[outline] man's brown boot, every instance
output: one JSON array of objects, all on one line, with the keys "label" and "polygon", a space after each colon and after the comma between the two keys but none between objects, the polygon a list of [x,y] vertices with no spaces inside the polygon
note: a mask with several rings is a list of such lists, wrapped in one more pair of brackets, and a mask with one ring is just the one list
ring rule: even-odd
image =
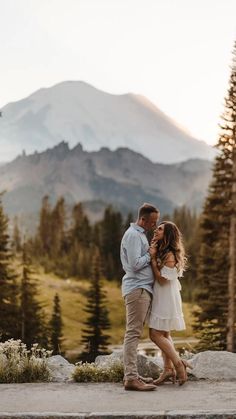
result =
[{"label": "man's brown boot", "polygon": [[124,386],[125,390],[140,391],[147,391],[156,390],[157,387],[156,386],[152,384],[148,384],[144,383],[141,379],[135,378],[136,379],[128,380],[124,380]]}]

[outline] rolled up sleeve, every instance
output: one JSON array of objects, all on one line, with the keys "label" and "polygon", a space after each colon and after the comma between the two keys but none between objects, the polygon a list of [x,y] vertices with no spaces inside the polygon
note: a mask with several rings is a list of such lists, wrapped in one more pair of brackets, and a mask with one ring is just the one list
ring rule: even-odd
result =
[{"label": "rolled up sleeve", "polygon": [[140,238],[135,235],[131,235],[127,240],[126,254],[127,256],[128,262],[133,271],[136,272],[142,269],[150,263],[150,259],[151,259],[149,252],[145,253],[147,254],[142,255],[142,244]]}]

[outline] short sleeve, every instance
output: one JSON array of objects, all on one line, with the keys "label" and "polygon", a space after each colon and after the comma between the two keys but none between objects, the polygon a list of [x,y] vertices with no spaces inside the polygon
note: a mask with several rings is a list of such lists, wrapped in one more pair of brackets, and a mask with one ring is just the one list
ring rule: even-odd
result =
[{"label": "short sleeve", "polygon": [[176,267],[172,268],[165,266],[161,269],[161,275],[165,278],[169,280],[174,280],[178,279],[178,276]]}]

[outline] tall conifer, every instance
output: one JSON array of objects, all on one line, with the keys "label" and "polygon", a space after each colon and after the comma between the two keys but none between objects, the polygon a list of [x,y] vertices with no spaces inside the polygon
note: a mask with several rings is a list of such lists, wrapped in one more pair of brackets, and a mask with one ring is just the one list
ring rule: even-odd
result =
[{"label": "tall conifer", "polygon": [[235,213],[236,209],[235,184],[236,168],[235,159],[236,137],[236,43],[233,52],[233,62],[228,91],[225,101],[225,109],[222,119],[221,129],[218,144],[219,154],[216,158],[213,170],[213,178],[205,204],[201,220],[202,238],[202,244],[200,248],[199,267],[199,290],[197,298],[200,310],[195,312],[196,319],[195,326],[200,339],[199,348],[204,349],[210,348],[235,351],[235,285],[236,281],[235,260]]},{"label": "tall conifer", "polygon": [[87,295],[88,301],[84,311],[88,314],[88,317],[84,324],[85,324],[85,328],[83,329],[82,342],[85,346],[85,348],[80,357],[83,361],[92,362],[95,360],[96,356],[108,353],[109,336],[106,332],[110,329],[110,323],[108,315],[108,310],[106,306],[106,294],[102,288],[101,269],[101,262],[99,250],[96,247],[92,261],[92,271],[90,287]]},{"label": "tall conifer", "polygon": [[34,343],[38,343],[43,346],[47,345],[47,333],[43,310],[42,306],[39,302],[37,298],[38,294],[38,288],[36,279],[34,277],[31,264],[25,243],[23,246],[22,259],[22,273],[20,293],[20,312],[21,328],[19,336],[24,343],[29,347]]},{"label": "tall conifer", "polygon": [[38,232],[39,240],[42,254],[46,253],[46,254],[50,252],[51,250],[51,207],[49,202],[49,198],[48,196],[44,196],[42,202],[42,206],[40,212],[40,219],[39,223]]},{"label": "tall conifer", "polygon": [[65,201],[63,197],[62,197],[57,200],[57,201],[55,206],[52,211],[51,216],[51,247],[50,249],[53,259],[57,259],[57,258],[62,256],[65,239]]},{"label": "tall conifer", "polygon": [[15,253],[16,253],[20,252],[22,248],[21,239],[21,234],[18,223],[18,218],[16,215],[14,218],[13,234],[12,237],[12,247]]},{"label": "tall conifer", "polygon": [[120,280],[122,273],[122,267],[120,261],[120,244],[123,232],[123,221],[122,214],[118,211],[116,211],[110,206],[105,209],[103,220],[101,222],[101,235],[100,239],[101,253],[104,269],[104,274],[107,279],[116,279]]},{"label": "tall conifer", "polygon": [[50,341],[50,345],[54,355],[62,353],[61,352],[62,331],[62,329],[63,325],[61,316],[61,312],[60,299],[58,294],[56,292],[54,299],[54,303],[52,317],[50,323],[50,336],[51,334]]},{"label": "tall conifer", "polygon": [[71,237],[72,241],[77,242],[80,246],[88,248],[91,243],[91,227],[87,216],[84,212],[83,206],[81,203],[77,203],[73,208],[72,215],[72,222]]},{"label": "tall conifer", "polygon": [[19,329],[19,324],[18,320],[19,316],[19,310],[17,302],[19,289],[18,288],[16,280],[16,276],[13,270],[11,265],[12,261],[12,256],[9,250],[10,244],[8,232],[8,219],[4,213],[1,199],[3,194],[0,194],[0,339],[4,341],[10,338],[17,338],[18,333]]}]

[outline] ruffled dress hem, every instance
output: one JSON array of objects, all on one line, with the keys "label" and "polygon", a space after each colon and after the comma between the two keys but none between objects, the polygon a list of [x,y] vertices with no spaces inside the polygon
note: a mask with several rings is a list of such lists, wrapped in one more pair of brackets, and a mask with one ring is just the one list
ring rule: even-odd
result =
[{"label": "ruffled dress hem", "polygon": [[174,330],[178,331],[187,329],[186,328],[184,318],[179,318],[179,317],[167,319],[161,318],[156,315],[152,315],[152,313],[150,314],[149,323],[149,328],[154,328],[152,329],[158,330],[169,331]]}]

